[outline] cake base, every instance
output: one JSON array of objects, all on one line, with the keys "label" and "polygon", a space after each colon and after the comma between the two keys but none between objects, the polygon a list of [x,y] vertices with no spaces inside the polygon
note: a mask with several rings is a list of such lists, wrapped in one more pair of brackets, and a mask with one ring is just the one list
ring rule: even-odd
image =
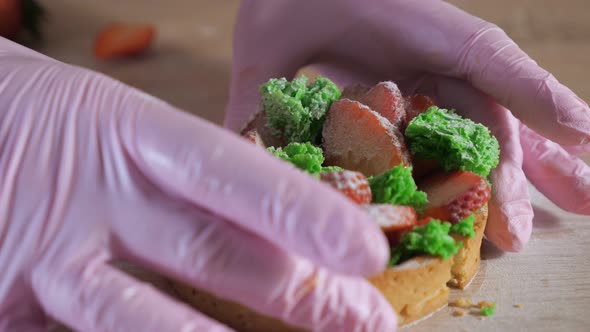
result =
[{"label": "cake base", "polygon": [[451,277],[451,272],[452,259],[443,260],[439,258],[418,257],[405,262],[398,266],[388,269],[376,276],[368,279],[385,297],[395,310],[398,316],[398,325],[402,326],[415,321],[436,311],[448,303],[449,290],[447,283]]},{"label": "cake base", "polygon": [[[439,258],[417,257],[393,268],[390,268],[368,279],[386,298],[398,314],[398,322],[400,326],[410,323],[434,312],[447,304],[449,291],[447,283],[451,276],[452,259],[443,260]],[[288,325],[281,321],[261,314],[238,303],[220,298],[207,292],[176,282],[171,282],[179,297],[201,312],[217,320],[238,331],[247,332],[302,332],[307,330],[301,328]]]},{"label": "cake base", "polygon": [[261,314],[247,307],[236,302],[220,298],[207,292],[176,282],[172,282],[172,286],[176,291],[180,298],[202,313],[224,324],[237,331],[244,332],[304,332],[307,330],[289,325],[280,320],[267,316]]},{"label": "cake base", "polygon": [[479,270],[481,248],[485,227],[487,223],[488,211],[487,204],[473,214],[475,215],[474,226],[475,236],[471,238],[467,238],[459,235],[452,235],[458,241],[463,241],[463,246],[453,258],[453,264],[451,268],[452,277],[448,284],[454,288],[465,289]]},{"label": "cake base", "polygon": [[[383,294],[398,315],[398,325],[403,326],[419,320],[432,314],[448,304],[449,290],[448,286],[464,289],[471,281],[479,269],[480,261],[480,250],[488,214],[487,204],[475,213],[474,227],[475,236],[469,239],[458,235],[454,235],[456,240],[464,241],[462,247],[454,257],[446,260],[424,256],[411,259],[401,264],[368,278],[369,282]],[[247,332],[302,332],[307,330],[298,327],[290,326],[279,320],[263,315],[236,302],[220,298],[207,292],[176,282],[171,282],[179,297],[201,312],[217,320],[238,331]]]}]

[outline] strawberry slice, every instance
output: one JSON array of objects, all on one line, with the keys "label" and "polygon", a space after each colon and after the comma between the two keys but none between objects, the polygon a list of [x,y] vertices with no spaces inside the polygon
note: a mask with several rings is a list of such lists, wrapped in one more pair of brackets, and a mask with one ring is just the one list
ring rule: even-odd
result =
[{"label": "strawberry slice", "polygon": [[96,56],[101,59],[107,59],[137,55],[143,53],[151,44],[155,37],[155,28],[150,25],[133,25],[122,23],[115,23],[108,26],[99,33],[95,41],[94,50]]},{"label": "strawberry slice", "polygon": [[426,193],[429,201],[421,218],[430,217],[454,223],[458,222],[467,217],[480,208],[488,201],[491,195],[489,186],[485,179],[474,173],[465,171],[458,171],[453,173],[440,173],[430,176],[417,185],[418,187]]},{"label": "strawberry slice", "polygon": [[320,176],[321,181],[328,183],[331,186],[345,195],[359,205],[371,203],[372,197],[370,186],[366,177],[362,173],[348,170],[342,170],[344,171],[322,172]]},{"label": "strawberry slice", "polygon": [[413,170],[412,174],[414,179],[418,181],[440,169],[438,162],[435,160],[426,160],[418,158],[413,156],[412,162]]},{"label": "strawberry slice", "polygon": [[404,131],[410,121],[420,114],[426,112],[428,108],[435,105],[433,100],[429,97],[417,94],[412,96],[406,97],[404,101],[405,103],[405,111],[403,125],[403,129]]},{"label": "strawberry slice", "polygon": [[369,90],[367,94],[359,101],[368,106],[373,110],[389,120],[392,124],[396,125],[399,124],[405,115],[404,101],[401,92],[396,84],[390,81],[385,82],[381,82]]},{"label": "strawberry slice", "polygon": [[396,84],[390,81],[381,82],[372,88],[369,88],[363,85],[354,85],[346,87],[343,91],[341,99],[345,98],[360,102],[387,119],[393,124],[396,125],[401,124],[405,114],[404,104],[404,100],[400,91]]},{"label": "strawberry slice", "polygon": [[346,99],[341,99],[334,102],[327,113],[322,133],[324,152],[327,165],[338,166],[350,170],[358,171],[368,176],[380,174],[402,163],[410,167],[410,155],[405,145],[404,138],[400,131],[385,118],[359,102]]},{"label": "strawberry slice", "polygon": [[403,233],[413,229],[417,222],[416,212],[413,207],[388,204],[371,204],[369,205],[365,205],[364,207],[371,217],[381,228],[387,237],[391,245],[394,246],[398,244]]},{"label": "strawberry slice", "polygon": [[283,137],[277,137],[272,135],[269,128],[267,126],[267,120],[266,113],[260,109],[259,111],[252,115],[245,127],[241,131],[242,136],[246,136],[248,132],[255,131],[260,139],[262,146],[283,147],[287,145]]}]

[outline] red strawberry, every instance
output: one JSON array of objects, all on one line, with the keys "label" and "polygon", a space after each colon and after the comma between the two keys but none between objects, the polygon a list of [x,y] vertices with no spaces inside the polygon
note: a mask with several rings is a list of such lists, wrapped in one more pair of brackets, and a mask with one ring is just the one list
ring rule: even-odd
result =
[{"label": "red strawberry", "polygon": [[353,171],[343,170],[344,171],[322,172],[320,178],[322,181],[327,183],[337,190],[339,191],[358,204],[368,204],[372,201],[372,196],[369,184],[367,178],[361,173]]},{"label": "red strawberry", "polygon": [[264,146],[283,147],[286,145],[285,141],[283,137],[277,137],[272,135],[267,125],[267,120],[266,113],[261,110],[256,113],[252,115],[245,127],[241,130],[241,134],[245,136],[251,131],[256,131],[263,147]]},{"label": "red strawberry", "polygon": [[368,106],[373,110],[389,120],[392,124],[396,125],[399,124],[405,115],[404,102],[401,92],[395,83],[388,81],[386,82],[381,82],[375,86],[363,97],[359,101]]},{"label": "red strawberry", "polygon": [[0,36],[8,38],[14,38],[22,28],[22,8],[20,0],[0,0]]},{"label": "red strawberry", "polygon": [[370,205],[366,205],[365,208],[371,217],[381,228],[386,235],[391,245],[397,245],[403,233],[412,229],[417,224],[415,209],[409,206],[403,206],[388,204],[372,204]]},{"label": "red strawberry", "polygon": [[425,112],[430,107],[435,105],[433,100],[429,97],[422,95],[417,94],[409,97],[405,97],[405,117],[403,123],[403,131],[410,121],[420,114]]},{"label": "red strawberry", "polygon": [[100,32],[96,39],[94,48],[95,54],[98,58],[105,59],[136,55],[145,51],[151,44],[155,36],[155,30],[153,26],[149,25],[132,25],[120,23],[110,25]]},{"label": "red strawberry", "polygon": [[251,130],[242,135],[244,138],[257,146],[264,148],[265,148],[264,144],[260,136],[256,130]]},{"label": "red strawberry", "polygon": [[347,87],[343,90],[342,98],[345,98],[360,102],[387,119],[394,125],[398,125],[404,117],[405,112],[404,107],[404,100],[400,91],[396,84],[390,81],[377,83],[377,85],[370,89],[363,85],[355,85]]},{"label": "red strawberry", "polygon": [[400,131],[386,119],[366,106],[358,102],[347,99],[342,99],[334,102],[327,112],[322,134],[324,151],[327,165],[335,165],[351,170],[358,171],[368,176],[380,174],[402,163],[410,166],[410,155],[405,145],[404,138]]},{"label": "red strawberry", "polygon": [[474,173],[463,171],[459,171],[452,173],[440,173],[429,177],[419,184],[419,188],[426,193],[429,201],[421,217],[430,217],[455,223],[460,221],[465,218],[484,205],[490,198],[490,189],[485,179]]}]

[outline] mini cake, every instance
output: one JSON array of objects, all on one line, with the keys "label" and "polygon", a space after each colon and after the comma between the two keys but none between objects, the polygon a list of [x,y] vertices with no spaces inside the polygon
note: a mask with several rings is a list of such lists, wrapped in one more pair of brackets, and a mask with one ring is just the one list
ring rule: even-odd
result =
[{"label": "mini cake", "polygon": [[[368,278],[369,282],[383,294],[397,314],[401,326],[428,316],[448,303],[449,286],[464,289],[479,269],[480,249],[487,218],[487,203],[491,196],[487,175],[498,164],[499,144],[486,127],[461,117],[452,110],[439,109],[430,97],[419,95],[404,97],[394,82],[382,82],[371,88],[360,86],[345,88],[343,92],[328,79],[320,76],[310,85],[304,76],[291,80],[273,78],[261,87],[261,107],[242,131],[243,137],[272,154],[331,187],[365,209],[372,220],[380,226],[391,246],[391,260],[381,273]],[[264,316],[240,304],[182,284],[174,283],[180,297],[202,312],[240,331],[303,331],[273,318]]]}]

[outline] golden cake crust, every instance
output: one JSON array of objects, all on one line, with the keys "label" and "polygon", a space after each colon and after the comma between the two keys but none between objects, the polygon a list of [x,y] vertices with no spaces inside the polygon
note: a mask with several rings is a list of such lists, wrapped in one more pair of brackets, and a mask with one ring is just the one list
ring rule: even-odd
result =
[{"label": "golden cake crust", "polygon": [[[374,276],[369,278],[369,282],[381,292],[392,306],[398,315],[398,324],[401,326],[412,322],[428,315],[436,311],[447,304],[449,291],[447,284],[451,276],[452,259],[443,260],[439,258],[423,257],[416,257],[397,266],[386,270]],[[302,332],[307,330],[288,325],[281,321],[258,313],[251,309],[236,302],[223,299],[204,291],[173,281],[173,287],[182,299],[201,312],[241,332]]]},{"label": "golden cake crust", "polygon": [[294,327],[286,324],[280,320],[267,316],[261,314],[247,307],[236,302],[223,299],[209,293],[186,285],[181,283],[172,282],[172,285],[180,297],[197,310],[238,331],[243,332],[305,332],[305,330],[300,328]]},{"label": "golden cake crust", "polygon": [[449,291],[447,283],[451,276],[451,269],[452,259],[443,260],[439,258],[423,257],[416,257],[368,279],[385,297],[395,310],[398,316],[398,325],[402,326],[417,320],[434,312],[447,304]]},{"label": "golden cake crust", "polygon": [[480,260],[481,246],[488,215],[487,203],[473,214],[475,215],[474,226],[475,236],[471,238],[467,238],[459,235],[452,235],[458,241],[463,241],[463,246],[453,258],[454,262],[451,268],[452,279],[449,282],[449,286],[454,288],[465,289],[479,270]]},{"label": "golden cake crust", "polygon": [[[402,326],[418,320],[431,314],[448,304],[449,289],[447,285],[463,289],[467,286],[478,270],[480,262],[480,249],[487,218],[487,204],[481,209],[475,212],[474,228],[476,235],[470,239],[459,236],[454,236],[458,240],[465,241],[459,252],[452,258],[446,260],[423,256],[414,258],[392,268],[387,269],[376,275],[368,278],[369,282],[380,291],[392,306],[398,315],[398,324]],[[238,331],[249,332],[302,332],[306,330],[288,325],[277,319],[262,315],[238,303],[220,298],[207,292],[173,281],[173,287],[181,298],[201,312],[217,320]]]}]

